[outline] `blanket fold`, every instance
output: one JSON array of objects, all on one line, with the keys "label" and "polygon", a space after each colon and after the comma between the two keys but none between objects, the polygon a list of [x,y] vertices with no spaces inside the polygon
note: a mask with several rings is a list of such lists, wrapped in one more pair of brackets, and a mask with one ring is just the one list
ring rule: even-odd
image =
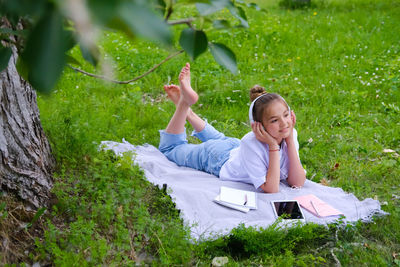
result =
[{"label": "blanket fold", "polygon": [[[370,222],[373,216],[382,216],[388,214],[381,209],[379,201],[369,198],[359,201],[353,194],[344,192],[341,188],[328,187],[308,180],[301,189],[293,189],[283,182],[280,186],[280,192],[273,194],[258,193],[258,209],[245,213],[222,206],[212,201],[219,193],[219,187],[224,186],[257,192],[252,185],[241,183],[219,180],[216,176],[189,168],[181,167],[170,161],[155,147],[151,145],[143,145],[135,146],[123,140],[122,143],[110,141],[102,141],[100,148],[114,151],[117,155],[121,155],[125,152],[134,152],[133,161],[142,168],[148,180],[161,188],[166,183],[168,187],[170,195],[186,224],[190,225],[192,237],[198,240],[209,238],[215,238],[221,235],[225,235],[242,223],[246,226],[261,227],[267,227],[273,223],[275,219],[270,202],[274,200],[293,199],[298,196],[313,194],[340,211],[344,214],[344,223],[354,222],[360,220],[364,222]],[[339,217],[335,216],[320,218],[303,209],[307,221],[325,225],[336,221]]]}]

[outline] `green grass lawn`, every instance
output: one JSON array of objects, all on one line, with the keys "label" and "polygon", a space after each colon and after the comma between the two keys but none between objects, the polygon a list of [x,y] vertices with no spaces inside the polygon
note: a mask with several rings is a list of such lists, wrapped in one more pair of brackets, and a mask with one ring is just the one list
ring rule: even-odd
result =
[{"label": "green grass lawn", "polygon": [[[49,217],[44,238],[37,241],[38,256],[32,256],[35,260],[48,259],[58,265],[129,265],[137,262],[159,264],[209,265],[215,256],[227,256],[231,265],[333,265],[339,261],[343,265],[389,265],[400,266],[400,157],[400,2],[393,0],[314,1],[315,5],[309,9],[289,10],[279,8],[278,1],[262,1],[257,3],[267,11],[259,13],[253,9],[246,10],[250,28],[213,32],[209,39],[227,44],[236,54],[240,72],[235,76],[219,66],[208,52],[191,63],[192,85],[201,97],[193,109],[226,135],[240,138],[250,130],[247,119],[249,101],[248,89],[255,84],[260,84],[284,97],[296,113],[300,147],[300,158],[307,171],[307,179],[341,188],[356,195],[361,200],[369,197],[378,199],[389,216],[377,218],[370,224],[359,223],[345,227],[339,222],[327,228],[311,225],[286,231],[279,231],[274,228],[259,230],[237,227],[230,236],[198,244],[190,240],[189,232],[167,194],[147,182],[139,168],[131,165],[130,157],[116,158],[110,154],[97,151],[101,140],[121,141],[123,137],[134,145],[147,143],[158,146],[159,136],[158,130],[165,127],[175,107],[166,98],[161,87],[170,80],[175,84],[181,67],[190,60],[187,55],[180,55],[167,62],[151,74],[129,85],[116,85],[78,74],[67,68],[52,96],[38,96],[43,126],[50,140],[58,165],[54,192],[59,200]],[[101,42],[102,53],[114,68],[116,79],[126,80],[142,74],[175,50],[158,47],[154,44],[138,40],[132,41],[119,33],[104,33]],[[189,14],[194,10],[178,10],[176,16]],[[83,69],[94,72],[91,66],[83,64]],[[222,10],[217,16],[226,16]],[[77,49],[72,53],[79,58]]]}]

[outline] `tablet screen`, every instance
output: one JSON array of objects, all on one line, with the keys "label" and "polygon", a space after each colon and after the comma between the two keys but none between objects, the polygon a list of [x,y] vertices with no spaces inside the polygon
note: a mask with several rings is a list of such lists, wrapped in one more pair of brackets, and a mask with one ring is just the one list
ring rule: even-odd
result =
[{"label": "tablet screen", "polygon": [[304,219],[304,218],[300,209],[300,207],[297,201],[273,201],[273,206],[275,210],[277,216],[282,216],[283,219]]}]

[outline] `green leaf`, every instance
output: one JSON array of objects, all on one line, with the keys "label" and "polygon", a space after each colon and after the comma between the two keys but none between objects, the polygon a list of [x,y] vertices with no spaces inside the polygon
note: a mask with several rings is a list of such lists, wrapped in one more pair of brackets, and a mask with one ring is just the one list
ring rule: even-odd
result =
[{"label": "green leaf", "polygon": [[255,3],[250,3],[246,5],[250,8],[252,8],[258,11],[262,11],[262,9]]},{"label": "green leaf", "polygon": [[[7,206],[5,202],[1,202],[0,205],[0,218],[3,219],[7,218],[8,214],[7,210]],[[1,194],[0,196],[2,196]]]},{"label": "green leaf", "polygon": [[1,34],[6,35],[17,35],[22,37],[26,37],[27,35],[27,30],[14,30],[7,28],[0,28],[0,36]]},{"label": "green leaf", "polygon": [[241,23],[240,25],[246,28],[250,27],[249,26],[246,15],[244,11],[241,7],[231,5],[233,6],[229,6],[228,8],[232,15],[236,17]]},{"label": "green leaf", "polygon": [[108,0],[89,0],[87,1],[90,12],[97,24],[106,25],[115,17],[116,11],[118,7],[119,1],[115,0],[112,1]]},{"label": "green leaf", "polygon": [[2,47],[1,45],[0,50],[0,72],[8,66],[8,63],[11,56],[12,52],[11,48],[7,47]]},{"label": "green leaf", "polygon": [[230,21],[224,20],[214,20],[213,23],[213,27],[216,29],[224,29],[231,28],[231,26],[229,22]]},{"label": "green leaf", "polygon": [[130,30],[135,34],[153,41],[160,42],[166,44],[172,44],[172,35],[167,24],[166,24],[164,20],[151,11],[150,8],[145,5],[134,2],[123,2],[118,9],[118,13],[124,22],[128,25]]},{"label": "green leaf", "polygon": [[66,55],[66,59],[67,63],[76,65],[81,66],[81,63],[76,59],[72,56],[70,55]]},{"label": "green leaf", "polygon": [[39,209],[38,210],[34,216],[31,222],[26,225],[26,228],[30,228],[40,217],[46,210],[47,209],[43,207]]},{"label": "green leaf", "polygon": [[216,61],[218,63],[222,66],[226,68],[234,74],[238,73],[237,72],[237,68],[236,57],[232,50],[231,50],[223,44],[217,43],[209,43],[209,46],[211,53]]},{"label": "green leaf", "polygon": [[19,74],[25,81],[28,81],[29,69],[27,65],[22,56],[20,57],[18,57],[16,67]]},{"label": "green leaf", "polygon": [[165,12],[167,6],[164,0],[154,0],[154,4],[153,4],[156,11],[160,13],[161,16],[164,16]]},{"label": "green leaf", "polygon": [[39,16],[44,13],[45,8],[46,0],[34,0],[36,1],[28,0],[13,0],[11,1],[0,1],[0,8],[5,10],[7,14],[7,19],[9,15],[10,15],[18,17],[23,17],[27,15],[29,15],[33,17],[38,16]]},{"label": "green leaf", "polygon": [[75,37],[75,33],[74,32],[70,30],[66,30],[65,33],[65,37],[66,43],[65,47],[66,51],[67,51],[73,48],[77,43],[77,41]]},{"label": "green leaf", "polygon": [[201,54],[207,50],[207,38],[206,34],[202,31],[198,30],[195,30],[191,28],[185,28],[181,33],[180,37],[179,42],[182,48],[187,52],[190,57],[194,60]]},{"label": "green leaf", "polygon": [[84,44],[80,43],[80,47],[81,53],[83,58],[92,65],[95,66],[97,66],[100,53],[97,47],[95,46],[89,49]]},{"label": "green leaf", "polygon": [[130,38],[134,39],[135,37],[135,36],[128,25],[119,17],[115,17],[107,23],[106,28],[108,30],[114,30],[119,31],[124,33]]},{"label": "green leaf", "polygon": [[200,14],[200,15],[205,16],[206,16],[221,10],[225,8],[233,5],[231,1],[229,0],[213,0],[209,3],[196,3],[196,7]]},{"label": "green leaf", "polygon": [[28,80],[35,89],[41,92],[49,93],[54,86],[61,74],[65,64],[65,54],[67,47],[67,35],[63,28],[63,17],[54,6],[49,6],[46,11],[32,30],[28,38],[25,50],[22,55],[29,70]]}]

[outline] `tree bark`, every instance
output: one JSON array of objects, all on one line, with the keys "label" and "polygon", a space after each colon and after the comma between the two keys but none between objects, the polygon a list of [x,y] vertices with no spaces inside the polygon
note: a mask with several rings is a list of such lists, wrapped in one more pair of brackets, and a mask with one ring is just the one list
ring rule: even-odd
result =
[{"label": "tree bark", "polygon": [[30,85],[17,72],[16,65],[18,54],[17,48],[12,45],[12,54],[7,68],[0,73],[0,179],[1,189],[14,194],[21,198],[30,206],[35,209],[43,206],[47,206],[51,196],[50,191],[53,185],[52,176],[52,171],[55,165],[55,161],[51,153],[51,148],[42,128],[40,121],[36,97],[36,93]]}]

